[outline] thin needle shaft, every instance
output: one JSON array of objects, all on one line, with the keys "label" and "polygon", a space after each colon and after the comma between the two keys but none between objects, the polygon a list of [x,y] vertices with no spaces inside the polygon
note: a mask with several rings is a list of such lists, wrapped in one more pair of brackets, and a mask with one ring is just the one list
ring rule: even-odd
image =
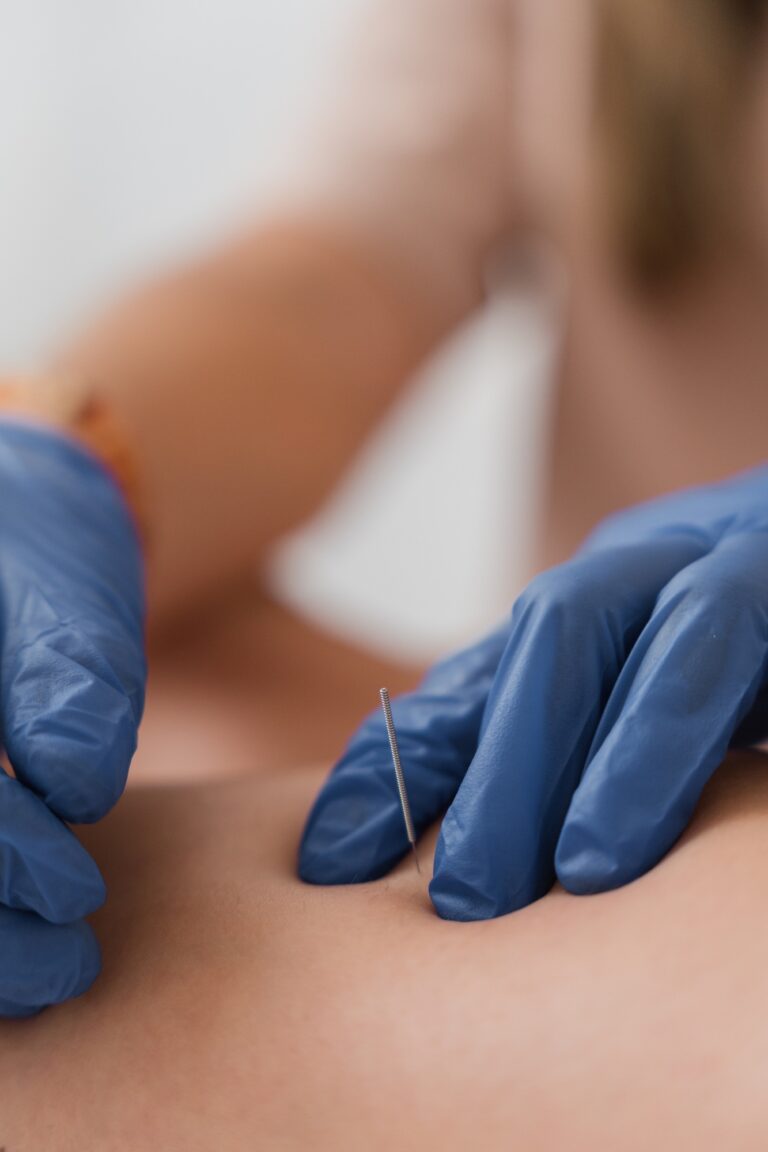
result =
[{"label": "thin needle shaft", "polygon": [[392,714],[389,693],[386,688],[381,688],[380,695],[392,758],[396,776],[398,789],[408,840],[412,848],[418,873],[422,873],[416,845],[415,831],[406,786]]}]

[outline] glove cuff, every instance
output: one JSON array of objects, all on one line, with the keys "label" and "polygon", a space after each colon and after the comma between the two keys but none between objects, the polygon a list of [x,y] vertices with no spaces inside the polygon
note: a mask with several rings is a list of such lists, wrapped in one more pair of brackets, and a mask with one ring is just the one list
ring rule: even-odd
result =
[{"label": "glove cuff", "polygon": [[92,382],[75,376],[45,375],[46,376],[0,378],[0,422],[4,417],[37,423],[58,430],[87,449],[108,472],[120,490],[136,524],[142,543],[146,545],[147,536],[143,497],[136,457],[128,437]]}]

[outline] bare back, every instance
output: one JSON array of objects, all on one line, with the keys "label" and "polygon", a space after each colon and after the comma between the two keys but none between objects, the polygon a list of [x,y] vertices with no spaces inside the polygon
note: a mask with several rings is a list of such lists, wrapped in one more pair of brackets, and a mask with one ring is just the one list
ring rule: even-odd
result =
[{"label": "bare back", "polygon": [[768,870],[764,848],[768,818],[766,759],[754,754],[723,768],[686,839],[656,871],[626,890],[586,900],[556,892],[525,911],[495,922],[466,925],[439,922],[411,863],[384,882],[350,889],[308,889],[293,877],[297,837],[320,774],[305,772],[187,789],[137,789],[86,841],[105,870],[111,901],[95,925],[104,944],[105,976],[87,997],[29,1023],[0,1025],[1,1134],[8,1148],[120,1152],[142,1147],[251,1149],[466,1148],[573,1149],[759,1149],[768,1138],[764,1085],[768,1066],[768,933],[762,913]]}]

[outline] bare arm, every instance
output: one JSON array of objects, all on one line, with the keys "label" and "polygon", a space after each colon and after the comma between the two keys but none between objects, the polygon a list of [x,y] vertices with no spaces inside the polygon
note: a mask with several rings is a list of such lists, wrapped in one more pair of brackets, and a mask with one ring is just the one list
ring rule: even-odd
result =
[{"label": "bare arm", "polygon": [[98,381],[137,449],[147,499],[151,554],[151,598],[155,612],[180,607],[246,570],[271,542],[308,516],[324,500],[354,453],[422,359],[481,300],[484,261],[507,228],[506,142],[507,0],[421,0],[393,6],[390,0],[371,0],[346,62],[339,92],[331,93],[293,189],[291,207],[190,268],[164,278],[115,309],[70,348],[63,362]]},{"label": "bare arm", "polygon": [[417,294],[382,261],[331,227],[299,219],[256,229],[208,259],[149,286],[111,312],[67,353],[63,363],[95,379],[128,432],[137,457],[147,503],[154,611],[180,608],[217,584],[242,574],[271,542],[310,514],[323,500],[356,449],[423,356],[445,331],[449,318]]}]

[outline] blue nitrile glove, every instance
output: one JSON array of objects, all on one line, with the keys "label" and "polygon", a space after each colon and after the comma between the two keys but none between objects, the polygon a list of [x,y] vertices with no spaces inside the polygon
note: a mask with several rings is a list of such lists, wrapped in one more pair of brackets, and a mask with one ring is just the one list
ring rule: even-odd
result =
[{"label": "blue nitrile glove", "polygon": [[106,893],[100,872],[65,823],[96,821],[110,809],[123,790],[142,711],[145,679],[142,564],[135,530],[115,483],[89,455],[62,436],[31,426],[0,422],[0,745],[6,750],[17,780],[0,771],[0,1016],[25,1016],[85,991],[100,971],[99,947],[84,918],[100,906]]},{"label": "blue nitrile glove", "polygon": [[[573,560],[536,578],[515,604],[509,623],[485,641],[435,667],[418,691],[392,702],[416,829],[421,833],[448,808],[439,839],[430,894],[440,916],[461,920],[490,918],[518,909],[546,894],[556,876],[572,893],[593,893],[626,884],[657,864],[685,829],[704,786],[732,743],[751,743],[768,736],[768,469],[763,468],[722,484],[675,494],[606,520]],[[371,880],[387,872],[408,849],[382,716],[375,711],[356,734],[311,811],[301,847],[300,874],[308,882],[328,884]]]}]

